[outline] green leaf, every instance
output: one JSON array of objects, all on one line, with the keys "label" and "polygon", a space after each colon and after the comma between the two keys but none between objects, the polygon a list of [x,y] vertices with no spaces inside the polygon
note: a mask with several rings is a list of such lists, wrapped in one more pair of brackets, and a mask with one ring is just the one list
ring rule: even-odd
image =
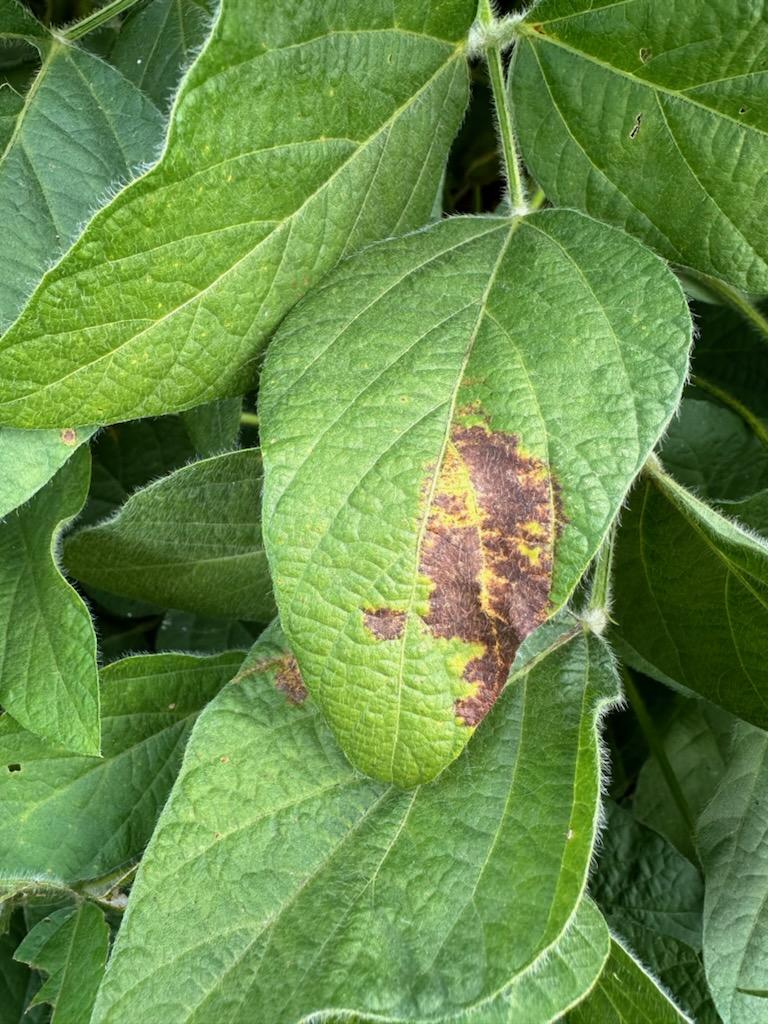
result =
[{"label": "green leaf", "polygon": [[[695,821],[711,797],[723,774],[735,719],[704,701],[681,698],[676,713],[659,737],[664,756],[674,775],[689,812],[689,819]],[[652,755],[640,771],[634,796],[633,811],[638,819],[666,837],[690,860],[696,860],[695,839],[670,792],[657,758]]]},{"label": "green leaf", "polygon": [[32,497],[72,455],[74,451],[92,435],[93,428],[31,431],[0,427],[0,519]]},{"label": "green leaf", "polygon": [[601,836],[598,866],[590,881],[590,891],[605,915],[609,925],[633,949],[680,1005],[699,1024],[718,1024],[719,1019],[709,996],[701,958],[703,883],[698,870],[661,836],[638,824],[630,813],[609,801],[606,806],[606,826]]},{"label": "green leaf", "polygon": [[768,206],[763,177],[768,155],[768,81],[763,71],[768,38],[764,0],[746,0],[736,9],[731,0],[686,0],[662,6],[655,0],[622,0],[608,4],[587,0],[540,0],[524,19],[511,77],[512,99],[523,155],[531,172],[554,203],[574,207],[629,230],[674,262],[730,281],[748,291],[768,292],[768,238],[764,230]]},{"label": "green leaf", "polygon": [[48,34],[43,25],[32,16],[28,9],[16,0],[0,0],[0,40],[10,40],[17,39],[26,40],[33,43],[46,38]]},{"label": "green leaf", "polygon": [[99,213],[65,259],[49,273],[23,313],[0,343],[0,419],[15,426],[56,426],[64,422],[104,422],[181,409],[246,390],[254,377],[256,357],[287,310],[344,254],[371,241],[421,225],[430,215],[449,145],[467,102],[467,74],[463,40],[475,11],[475,0],[412,0],[386,5],[347,0],[328,6],[275,0],[255,17],[250,0],[225,0],[210,42],[185,80],[174,108],[168,144],[160,164]]},{"label": "green leaf", "polygon": [[725,1024],[762,1024],[766,1018],[766,998],[750,993],[768,990],[768,905],[765,897],[768,884],[768,806],[765,795],[768,784],[768,734],[740,723],[736,728],[729,762],[720,786],[699,820],[699,849],[705,872],[704,936],[704,960],[709,982],[716,1004]]},{"label": "green leaf", "polygon": [[231,399],[225,399],[208,403],[182,413],[181,418],[198,454],[204,458],[235,447],[240,429],[240,419],[242,408],[242,399],[238,397]]},{"label": "green leaf", "polygon": [[696,318],[700,333],[695,346],[693,368],[697,382],[732,405],[743,407],[750,411],[768,426],[768,344],[748,323],[731,308],[702,303],[696,306]]},{"label": "green leaf", "polygon": [[151,0],[151,2],[134,8],[125,17],[114,45],[109,52],[109,60],[162,111],[169,107],[182,72],[208,36],[216,4],[215,0]]},{"label": "green leaf", "polygon": [[567,600],[599,546],[630,484],[674,411],[686,371],[691,321],[679,286],[659,260],[629,237],[571,211],[544,211],[523,219],[455,218],[370,249],[340,266],[283,324],[266,358],[260,401],[265,467],[264,531],[281,618],[307,681],[349,758],[366,773],[407,786],[430,780],[458,753],[503,686],[520,639]]},{"label": "green leaf", "polygon": [[89,613],[81,598],[62,576],[53,557],[64,524],[81,510],[88,489],[90,456],[84,447],[69,460],[27,506],[10,514],[0,526],[0,674],[0,703],[28,730],[66,749],[86,754],[98,754],[100,744],[98,684],[95,637]]},{"label": "green leaf", "polygon": [[7,715],[0,717],[0,804],[3,808],[3,828],[0,832],[0,876],[5,884],[17,878],[65,886],[104,876],[128,864],[142,852],[177,773],[186,740],[196,716],[236,672],[244,657],[237,651],[208,658],[177,654],[135,656],[109,665],[101,674],[103,758],[79,757],[45,743],[24,730]]},{"label": "green leaf", "polygon": [[21,923],[21,915],[18,913],[13,916],[8,930],[0,935],[0,1024],[26,1024],[24,1014],[29,1001],[29,992],[33,976],[26,966],[13,959],[13,955],[23,936],[23,929],[19,927]]},{"label": "green leaf", "polygon": [[172,610],[166,613],[159,628],[156,641],[158,649],[169,650],[185,650],[199,652],[213,652],[229,650],[247,651],[254,643],[258,630],[247,623],[229,619],[206,618],[189,613]]},{"label": "green leaf", "polygon": [[765,639],[768,628],[768,544],[717,513],[657,468],[635,489],[629,510],[623,517],[616,550],[614,615],[623,641],[641,657],[640,668],[668,679],[752,723],[768,725],[768,663],[765,657]]},{"label": "green leaf", "polygon": [[615,937],[612,942],[610,957],[596,985],[588,997],[568,1015],[568,1024],[685,1024],[688,1020],[656,983],[643,966]]},{"label": "green leaf", "polygon": [[599,746],[595,717],[618,692],[611,657],[602,643],[571,622],[569,633],[558,632],[548,657],[538,643],[525,671],[510,686],[463,756],[433,784],[408,793],[361,776],[344,759],[314,703],[305,700],[300,676],[278,633],[271,629],[256,646],[238,676],[203,713],[194,729],[179,778],[140,867],[110,968],[94,1013],[94,1024],[141,1022],[151,1010],[167,1024],[239,1024],[245,1011],[252,1020],[292,1023],[315,1011],[337,1008],[412,1023],[461,1011],[503,991],[560,939],[581,897],[594,838],[599,799]]},{"label": "green leaf", "polygon": [[109,930],[102,911],[92,903],[81,903],[76,909],[64,908],[45,918],[30,931],[16,951],[14,958],[46,972],[49,976],[35,996],[31,1005],[49,1002],[54,1008],[51,1024],[84,1024],[89,1018],[106,963],[109,941]]},{"label": "green leaf", "polygon": [[261,484],[261,458],[257,449],[244,449],[192,463],[134,494],[114,518],[102,524],[75,532],[65,542],[64,559],[69,571],[84,583],[132,598],[206,615],[267,621],[274,612],[269,574],[262,544],[259,511]]}]

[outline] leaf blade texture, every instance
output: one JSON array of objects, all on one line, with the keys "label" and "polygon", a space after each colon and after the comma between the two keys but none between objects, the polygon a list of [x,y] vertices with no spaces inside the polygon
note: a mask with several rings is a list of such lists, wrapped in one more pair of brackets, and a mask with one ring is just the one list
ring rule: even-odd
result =
[{"label": "leaf blade texture", "polygon": [[[409,1022],[460,1011],[495,995],[560,938],[582,896],[598,811],[599,757],[596,715],[618,692],[610,656],[599,641],[577,629],[560,636],[550,656],[535,662],[510,690],[462,758],[438,783],[408,793],[361,776],[348,765],[311,700],[305,700],[293,660],[273,629],[263,637],[236,678],[204,712],[195,728],[180,776],[143,861],[107,977],[94,1012],[94,1024],[139,1021],[149,1005],[169,1023],[238,1022],[244,1013],[279,1024],[335,1008]],[[547,791],[545,816],[526,796],[538,777]],[[177,909],[169,920],[161,910],[170,877]],[[457,856],[439,856],[448,839]]]},{"label": "leaf blade texture", "polygon": [[764,70],[768,41],[763,0],[752,0],[736,7],[728,0],[686,0],[663,7],[651,0],[631,0],[627,3],[596,4],[591,0],[542,0],[527,15],[512,74],[512,98],[524,159],[553,202],[577,208],[633,232],[673,262],[723,278],[748,291],[768,292],[768,243],[763,227],[767,212],[763,177],[768,155],[768,95]]},{"label": "leaf blade texture", "polygon": [[4,639],[0,652],[0,701],[19,723],[42,738],[76,752],[98,755],[100,747],[98,683],[95,635],[88,610],[78,594],[63,577],[53,555],[64,523],[78,513],[86,498],[90,473],[90,455],[82,447],[33,498],[28,506],[10,514],[0,526],[0,626]]},{"label": "leaf blade texture", "polygon": [[[602,539],[628,487],[673,412],[685,377],[689,339],[688,311],[678,287],[656,257],[626,236],[571,211],[546,211],[524,219],[456,218],[368,250],[339,267],[283,324],[267,354],[260,395],[265,480],[264,533],[280,614],[310,690],[321,704],[343,749],[359,769],[406,786],[429,780],[458,753],[499,693],[520,641],[567,600]],[[616,440],[611,459],[601,464],[606,435]],[[632,263],[632,282],[622,270]]]},{"label": "leaf blade texture", "polygon": [[[250,0],[225,0],[212,37],[185,81],[175,104],[168,142],[161,162],[99,214],[67,256],[45,279],[17,322],[0,343],[0,376],[9,382],[0,392],[0,419],[18,426],[39,427],[77,420],[103,423],[185,408],[246,390],[252,381],[255,359],[283,314],[349,249],[423,223],[430,214],[448,147],[467,100],[467,73],[462,40],[474,12],[472,0],[419,1],[387,9],[348,0],[321,9],[284,0],[259,3],[258,17]],[[347,201],[351,194],[363,195],[362,204]],[[258,116],[251,113],[255,95],[259,96]]]},{"label": "leaf blade texture", "polygon": [[64,544],[64,561],[73,576],[87,584],[128,597],[167,607],[216,616],[266,621],[275,613],[270,580],[261,537],[259,509],[261,482],[261,458],[257,449],[243,449],[191,463],[133,494],[112,520],[74,532]]}]

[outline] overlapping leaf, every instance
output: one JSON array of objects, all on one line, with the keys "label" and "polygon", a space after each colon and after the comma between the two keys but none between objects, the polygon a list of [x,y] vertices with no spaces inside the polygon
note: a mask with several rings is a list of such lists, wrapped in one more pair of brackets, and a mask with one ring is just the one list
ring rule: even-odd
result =
[{"label": "overlapping leaf", "polygon": [[400,240],[386,242],[343,264],[287,319],[268,350],[260,399],[265,466],[264,531],[281,618],[306,678],[345,752],[364,772],[408,786],[430,779],[458,753],[499,692],[521,639],[566,600],[594,555],[630,484],[676,407],[686,370],[690,320],[679,286],[659,260],[629,237],[570,211],[544,211],[524,219],[456,218]]},{"label": "overlapping leaf", "polygon": [[437,782],[408,793],[363,777],[348,765],[313,703],[307,700],[295,665],[275,631],[259,641],[239,675],[205,711],[194,730],[179,778],[144,858],[94,1016],[94,1024],[143,1022],[150,1010],[169,1024],[242,1021],[242,1015],[279,1024],[337,1008],[399,1021],[438,1020],[490,998],[512,986],[561,937],[582,895],[598,811],[599,763],[596,714],[618,692],[612,662],[602,643],[572,623],[549,634],[551,652],[529,646],[529,661],[464,754]]},{"label": "overlapping leaf", "polygon": [[639,665],[654,675],[661,675],[746,720],[759,725],[768,725],[768,663],[765,656],[768,631],[768,544],[717,513],[658,469],[635,489],[629,511],[623,518],[616,559],[615,617],[620,626],[621,637],[640,658]]},{"label": "overlapping leaf", "polygon": [[391,7],[350,0],[320,6],[284,0],[225,0],[210,42],[185,80],[175,105],[168,144],[161,163],[99,214],[61,264],[48,274],[21,317],[0,342],[0,418],[13,425],[31,427],[117,420],[185,408],[219,396],[240,394],[253,378],[256,357],[284,313],[347,251],[423,223],[430,214],[441,179],[446,153],[466,102],[467,74],[462,41],[475,10],[474,0],[414,0]]},{"label": "overlapping leaf", "polygon": [[92,429],[37,430],[31,431],[4,427],[0,427],[0,519],[32,497],[92,434]]},{"label": "overlapping leaf", "polygon": [[768,162],[768,30],[765,0],[747,0],[735,7],[731,0],[679,0],[661,5],[654,0],[626,0],[598,4],[591,0],[540,0],[525,18],[514,62],[512,96],[524,158],[552,201],[574,207],[630,230],[673,261],[726,279],[751,292],[768,292],[768,239],[764,227],[768,211],[765,169]]},{"label": "overlapping leaf", "polygon": [[65,543],[64,558],[69,571],[80,581],[115,593],[161,605],[209,615],[267,621],[274,613],[271,585],[261,538],[259,508],[261,484],[261,458],[257,449],[244,449],[192,463],[134,494],[113,520],[75,532]]},{"label": "overlapping leaf", "polygon": [[705,871],[704,938],[704,960],[710,987],[724,1024],[762,1024],[768,1007],[768,808],[765,797],[768,780],[768,733],[740,723],[735,730],[733,747],[727,770],[720,786],[699,820],[699,847]]},{"label": "overlapping leaf", "polygon": [[43,742],[17,725],[9,716],[0,717],[0,878],[6,885],[17,881],[66,885],[107,875],[126,865],[143,851],[178,769],[186,739],[197,714],[235,674],[243,655],[232,652],[211,658],[172,654],[131,657],[109,666],[101,672],[102,759],[77,756]]},{"label": "overlapping leaf", "polygon": [[98,755],[100,739],[96,641],[89,613],[81,598],[62,576],[53,557],[63,524],[79,512],[87,494],[90,459],[87,449],[80,449],[23,509],[11,513],[0,527],[0,703],[26,728],[50,742],[76,752]]}]

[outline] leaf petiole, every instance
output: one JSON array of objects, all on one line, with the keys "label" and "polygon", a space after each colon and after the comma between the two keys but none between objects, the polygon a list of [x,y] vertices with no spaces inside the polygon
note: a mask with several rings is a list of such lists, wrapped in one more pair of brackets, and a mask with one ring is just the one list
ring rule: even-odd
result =
[{"label": "leaf petiole", "polygon": [[65,41],[70,42],[77,40],[111,20],[118,15],[136,4],[139,0],[113,0],[81,20],[61,30],[57,35]]}]

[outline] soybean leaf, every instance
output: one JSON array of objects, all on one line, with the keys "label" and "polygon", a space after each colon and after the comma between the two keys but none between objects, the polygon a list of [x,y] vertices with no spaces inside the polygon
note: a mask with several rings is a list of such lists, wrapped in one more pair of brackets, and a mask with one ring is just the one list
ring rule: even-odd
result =
[{"label": "soybean leaf", "polygon": [[705,872],[704,933],[704,960],[710,987],[716,1004],[725,1024],[758,1024],[766,1018],[768,980],[768,908],[765,901],[768,884],[768,806],[764,797],[768,783],[768,734],[743,724],[738,724],[727,769],[719,788],[699,819],[699,848]]},{"label": "soybean leaf", "polygon": [[606,808],[606,826],[602,836],[598,867],[590,880],[590,890],[605,915],[609,925],[633,949],[680,1005],[699,1024],[718,1024],[719,1019],[709,996],[701,958],[703,883],[698,870],[661,836],[637,823],[632,814],[610,801]]},{"label": "soybean leaf", "polygon": [[192,463],[134,494],[112,520],[73,533],[65,542],[64,559],[70,573],[85,583],[132,598],[207,615],[268,621],[274,611],[269,574],[262,544],[259,511],[261,483],[261,458],[257,449],[244,449]]},{"label": "soybean leaf", "polygon": [[0,689],[0,702],[23,726],[48,741],[75,752],[98,755],[100,743],[98,684],[95,637],[89,613],[80,597],[60,573],[54,555],[64,523],[77,514],[85,500],[88,487],[90,456],[84,447],[73,456],[23,509],[12,512],[0,526]]},{"label": "soybean leaf", "polygon": [[609,960],[590,995],[567,1016],[568,1024],[685,1024],[690,1022],[657,984],[643,966],[615,937],[612,942]]},{"label": "soybean leaf", "polygon": [[764,425],[768,424],[768,346],[765,338],[760,336],[736,311],[729,307],[701,303],[695,308],[700,332],[695,348],[693,366],[695,378],[701,386],[736,408],[742,407],[755,415]]},{"label": "soybean leaf", "polygon": [[764,229],[768,208],[764,174],[768,155],[768,80],[764,72],[768,38],[764,0],[747,0],[736,9],[730,0],[689,0],[664,6],[652,0],[597,4],[592,0],[542,0],[529,12],[522,25],[511,81],[516,120],[525,161],[552,201],[577,208],[622,227],[647,242],[672,261],[730,281],[747,291],[768,292],[768,239]]},{"label": "soybean leaf", "polygon": [[102,669],[100,682],[102,711],[103,756],[99,759],[74,755],[45,743],[23,729],[7,715],[0,718],[0,874],[6,886],[16,879],[45,884],[69,885],[110,874],[138,857],[148,840],[178,769],[186,740],[197,714],[234,675],[243,658],[238,651],[211,657],[169,654],[130,657]]},{"label": "soybean leaf", "polygon": [[182,421],[198,454],[205,457],[217,454],[235,446],[239,434],[242,399],[238,397],[211,402],[187,411],[181,414]]},{"label": "soybean leaf", "polygon": [[217,397],[240,394],[251,384],[256,357],[287,310],[344,254],[373,240],[421,225],[430,215],[449,145],[467,100],[467,75],[463,39],[476,9],[474,0],[414,0],[394,6],[343,0],[329,6],[276,0],[254,12],[251,0],[225,0],[210,42],[186,78],[175,104],[167,147],[157,167],[122,192],[91,224],[64,260],[50,272],[0,346],[0,417],[15,426],[39,427],[71,422],[107,422],[191,407]]},{"label": "soybean leaf", "polygon": [[188,65],[210,32],[212,16],[216,7],[216,0],[151,0],[151,2],[132,9],[125,18],[115,41],[109,52],[109,61],[122,72],[124,76],[153,101],[159,110],[167,110],[172,100],[182,72]]},{"label": "soybean leaf", "polygon": [[105,967],[109,942],[109,930],[102,911],[92,903],[83,902],[73,909],[67,907],[55,912],[41,921],[28,933],[15,953],[15,959],[40,969],[48,974],[48,978],[37,992],[31,1004],[50,1003],[53,1007],[52,1024],[81,1024],[88,1020]]},{"label": "soybean leaf", "polygon": [[282,325],[266,358],[260,400],[265,466],[264,531],[281,618],[308,684],[353,764],[377,777],[409,786],[431,779],[460,751],[502,687],[520,640],[567,600],[602,540],[627,490],[678,403],[687,364],[691,322],[679,286],[655,256],[627,236],[571,211],[544,211],[523,219],[455,218],[410,236],[378,245],[340,266]]},{"label": "soybean leaf", "polygon": [[0,1024],[19,1024],[30,1020],[24,1016],[30,997],[30,989],[33,983],[33,975],[27,966],[13,959],[13,955],[23,936],[23,923],[20,912],[11,915],[7,930],[0,934]]},{"label": "soybean leaf", "polygon": [[456,1014],[505,990],[560,938],[581,897],[594,837],[599,801],[599,756],[596,715],[618,692],[611,657],[601,642],[573,624],[547,656],[540,649],[508,690],[463,756],[432,785],[406,792],[359,775],[344,759],[314,703],[306,700],[298,669],[273,628],[256,645],[239,675],[203,713],[192,735],[179,778],[143,860],[94,1015],[94,1024],[143,1022],[149,1008],[167,1023],[240,1022],[242,1015],[279,1024],[335,1008],[413,1024]]},{"label": "soybean leaf", "polygon": [[230,619],[214,619],[179,611],[172,610],[166,613],[158,630],[156,641],[159,650],[185,650],[199,652],[213,652],[229,650],[238,650],[247,651],[254,643],[257,631],[251,624]]},{"label": "soybean leaf", "polygon": [[[663,754],[676,780],[680,793],[688,809],[687,817],[694,822],[709,801],[723,774],[730,745],[734,719],[707,702],[681,698],[676,712],[666,728],[659,730],[659,740]],[[652,755],[640,771],[634,796],[633,811],[638,819],[666,837],[690,860],[696,860],[695,837],[671,793],[658,759]]]},{"label": "soybean leaf", "polygon": [[665,677],[747,721],[768,724],[768,664],[765,657],[765,639],[768,628],[768,544],[717,513],[657,468],[635,489],[629,510],[623,518],[617,546],[614,614],[622,639],[655,674]]},{"label": "soybean leaf", "polygon": [[0,519],[25,502],[37,492],[71,456],[75,450],[91,436],[93,429],[36,430],[32,431],[0,427]]},{"label": "soybean leaf", "polygon": [[0,39],[4,42],[10,40],[21,40],[35,44],[47,38],[47,33],[43,25],[34,18],[27,8],[14,0],[0,0]]}]

